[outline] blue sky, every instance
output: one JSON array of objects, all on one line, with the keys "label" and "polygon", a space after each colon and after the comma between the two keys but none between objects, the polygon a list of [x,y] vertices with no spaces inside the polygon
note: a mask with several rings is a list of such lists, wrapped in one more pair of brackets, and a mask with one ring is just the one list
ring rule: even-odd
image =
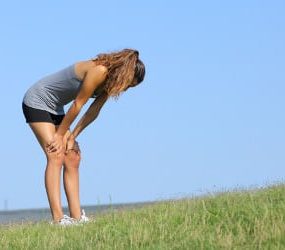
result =
[{"label": "blue sky", "polygon": [[[218,190],[266,185],[278,181],[284,181],[285,171],[284,149],[285,145],[285,122],[284,111],[285,77],[284,73],[285,43],[285,1],[279,1],[129,1],[7,1],[1,4],[0,12],[1,94],[1,142],[0,209],[4,209],[4,201],[8,199],[8,209],[49,207],[44,184],[45,156],[24,119],[21,108],[21,104],[24,93],[36,80],[80,60],[86,60],[102,52],[108,52],[128,47],[138,49],[147,69],[145,81],[138,87],[130,89],[116,101],[112,99],[106,103],[96,121],[84,130],[78,139],[82,152],[82,160],[80,168],[80,190],[81,206],[88,205],[145,201],[172,198]],[[67,205],[62,186],[62,204]],[[89,106],[89,101],[80,113],[79,118]]]}]

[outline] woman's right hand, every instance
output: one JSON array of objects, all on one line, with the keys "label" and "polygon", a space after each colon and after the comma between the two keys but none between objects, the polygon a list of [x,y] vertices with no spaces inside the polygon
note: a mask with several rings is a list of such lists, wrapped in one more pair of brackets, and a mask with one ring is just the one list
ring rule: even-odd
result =
[{"label": "woman's right hand", "polygon": [[54,152],[58,154],[61,152],[62,152],[64,145],[63,138],[64,137],[58,134],[56,132],[53,138],[50,142],[46,144],[47,152],[50,153],[54,153]]}]

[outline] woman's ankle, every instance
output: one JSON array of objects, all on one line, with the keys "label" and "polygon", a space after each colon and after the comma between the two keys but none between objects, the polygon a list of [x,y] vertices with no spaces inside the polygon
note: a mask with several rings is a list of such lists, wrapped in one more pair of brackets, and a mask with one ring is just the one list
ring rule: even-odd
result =
[{"label": "woman's ankle", "polygon": [[62,219],[64,215],[63,212],[59,212],[61,213],[53,213],[53,215],[52,216],[54,221],[58,222]]},{"label": "woman's ankle", "polygon": [[70,217],[75,219],[78,220],[81,218],[81,212],[77,213],[72,213],[71,212]]}]

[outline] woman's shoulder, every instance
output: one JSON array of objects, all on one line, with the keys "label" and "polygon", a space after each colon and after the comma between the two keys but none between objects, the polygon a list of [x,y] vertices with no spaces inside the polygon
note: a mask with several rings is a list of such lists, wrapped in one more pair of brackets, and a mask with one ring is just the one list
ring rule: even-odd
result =
[{"label": "woman's shoulder", "polygon": [[85,61],[79,61],[74,63],[74,69],[75,73],[79,79],[84,80],[85,77],[88,71],[96,67],[103,71],[107,69],[106,68],[105,66],[96,64],[97,63],[91,60],[87,60]]}]

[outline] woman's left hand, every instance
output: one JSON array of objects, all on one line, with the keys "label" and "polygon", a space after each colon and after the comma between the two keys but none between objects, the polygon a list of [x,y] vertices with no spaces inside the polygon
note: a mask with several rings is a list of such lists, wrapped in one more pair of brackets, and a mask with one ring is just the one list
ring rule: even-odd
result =
[{"label": "woman's left hand", "polygon": [[51,142],[46,145],[47,149],[47,152],[50,153],[57,152],[55,153],[60,153],[62,151],[63,147],[63,136],[60,135],[56,133],[55,134]]},{"label": "woman's left hand", "polygon": [[65,153],[66,154],[71,150],[75,151],[76,153],[80,154],[80,150],[78,142],[75,140],[74,136],[70,135],[68,139],[67,140],[66,146]]}]

